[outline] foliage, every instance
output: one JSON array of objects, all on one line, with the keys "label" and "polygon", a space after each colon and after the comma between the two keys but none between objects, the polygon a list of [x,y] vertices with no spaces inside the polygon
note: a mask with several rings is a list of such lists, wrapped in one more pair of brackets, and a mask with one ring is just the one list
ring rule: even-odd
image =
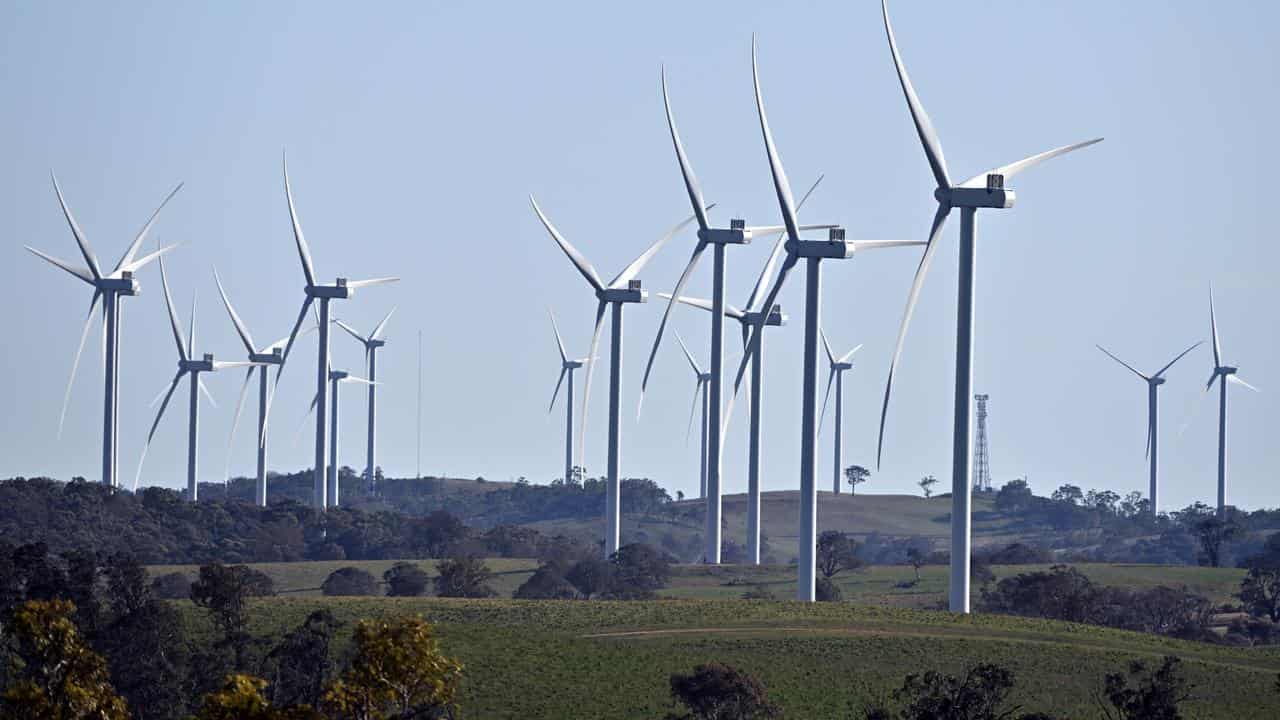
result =
[{"label": "foliage", "polygon": [[544,600],[549,599],[573,599],[576,595],[574,586],[566,580],[564,568],[555,561],[541,564],[528,579],[518,587],[513,596],[516,599]]},{"label": "foliage", "polygon": [[169,600],[190,599],[191,580],[185,573],[177,572],[171,572],[156,577],[151,583],[153,592],[158,598]]},{"label": "foliage", "polygon": [[322,584],[321,589],[325,596],[358,596],[381,595],[377,581],[371,573],[356,567],[344,567],[336,570],[330,574]]},{"label": "foliage", "polygon": [[1239,533],[1240,527],[1228,519],[1222,519],[1214,515],[1209,515],[1199,519],[1191,526],[1195,536],[1199,542],[1202,553],[1199,559],[1202,564],[1206,564],[1212,567],[1221,567],[1223,563],[1223,555],[1225,548]]},{"label": "foliage", "polygon": [[305,705],[316,708],[320,704],[324,687],[334,669],[331,651],[337,630],[341,625],[328,609],[313,610],[301,625],[286,634],[267,656],[263,665],[265,675],[270,681],[270,701],[277,706]]},{"label": "foliage", "polygon": [[769,700],[765,687],[757,678],[732,666],[719,663],[710,663],[696,666],[690,674],[674,674],[670,676],[671,694],[674,700],[688,709],[686,713],[668,715],[669,720],[765,720],[781,717],[780,709]]},{"label": "foliage", "polygon": [[223,637],[220,645],[233,650],[235,670],[242,670],[246,667],[248,646],[251,639],[247,631],[248,615],[247,603],[250,597],[274,595],[271,579],[264,574],[245,565],[225,566],[218,562],[200,567],[199,578],[191,587],[191,599],[194,604],[206,610],[222,631]]},{"label": "foliage", "polygon": [[73,620],[76,608],[69,600],[30,600],[17,607],[8,628],[12,655],[8,686],[0,697],[0,715],[6,718],[40,720],[124,720],[129,717],[126,703],[111,686],[106,662],[83,639]]},{"label": "foliage", "polygon": [[845,468],[843,472],[847,483],[849,484],[851,494],[856,492],[856,487],[860,484],[865,483],[869,478],[871,471],[864,467],[859,465],[853,465]]},{"label": "foliage", "polygon": [[1280,568],[1254,566],[1249,569],[1248,574],[1242,582],[1239,596],[1247,612],[1254,616],[1267,618],[1273,622],[1280,622]]},{"label": "foliage", "polygon": [[850,570],[859,568],[864,564],[857,556],[858,543],[851,537],[843,532],[835,531],[824,531],[818,537],[816,543],[816,566],[825,578],[831,578],[842,570]]},{"label": "foliage", "polygon": [[262,694],[266,681],[248,675],[234,674],[227,677],[222,688],[205,696],[199,710],[192,720],[319,720],[323,717],[309,706],[290,706],[281,710],[271,705]]},{"label": "foliage", "polygon": [[1111,707],[1099,703],[1107,716],[1113,720],[1179,720],[1182,716],[1179,710],[1179,705],[1191,698],[1191,686],[1182,674],[1180,657],[1166,655],[1158,668],[1151,670],[1144,661],[1136,660],[1130,663],[1127,673],[1111,673],[1106,676],[1103,692]]},{"label": "foliage", "polygon": [[643,543],[631,543],[620,547],[609,559],[614,569],[607,593],[611,599],[645,599],[653,596],[654,591],[665,587],[670,578],[672,559],[657,549]]},{"label": "foliage", "polygon": [[826,577],[818,577],[815,582],[815,599],[819,602],[841,602],[843,594],[839,586]]},{"label": "foliage", "polygon": [[604,592],[611,586],[613,574],[613,564],[606,560],[598,558],[585,558],[575,563],[565,574],[565,580],[572,585],[584,599],[588,600],[593,596]]},{"label": "foliage", "polygon": [[939,482],[935,476],[931,475],[925,475],[917,483],[926,498],[932,497],[933,487]]},{"label": "foliage", "polygon": [[481,598],[495,596],[495,592],[488,584],[492,578],[492,573],[482,559],[475,557],[459,557],[442,560],[436,565],[438,574],[435,580],[436,594],[441,597]]},{"label": "foliage", "polygon": [[462,677],[462,665],[441,652],[432,627],[419,616],[407,616],[386,620],[368,620],[357,623],[353,638],[354,654],[349,667],[325,694],[325,705],[341,717],[357,720],[377,720],[383,718],[454,718],[457,712],[457,696]]},{"label": "foliage", "polygon": [[383,580],[387,587],[387,595],[401,597],[425,595],[430,585],[430,579],[427,573],[415,564],[406,562],[398,562],[383,573]]}]

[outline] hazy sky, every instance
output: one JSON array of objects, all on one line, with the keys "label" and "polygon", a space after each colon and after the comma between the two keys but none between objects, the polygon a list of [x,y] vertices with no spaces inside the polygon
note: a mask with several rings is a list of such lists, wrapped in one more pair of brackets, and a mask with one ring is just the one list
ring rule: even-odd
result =
[{"label": "hazy sky", "polygon": [[[595,300],[528,208],[529,193],[606,277],[610,277],[689,210],[663,117],[658,69],[665,62],[680,130],[717,221],[780,222],[751,95],[750,39],[759,33],[762,86],[779,150],[798,193],[826,172],[801,221],[843,223],[853,238],[924,238],[933,209],[932,181],[893,71],[877,3],[460,3],[5,3],[0,10],[0,134],[5,138],[0,193],[7,327],[0,381],[0,475],[98,476],[102,380],[96,352],[86,351],[62,440],[55,439],[58,410],[90,288],[23,251],[24,243],[73,261],[78,255],[47,176],[52,168],[102,262],[113,262],[172,185],[186,183],[156,226],[159,240],[184,243],[171,257],[171,280],[183,317],[198,290],[198,350],[237,360],[243,354],[211,281],[215,262],[244,319],[262,343],[287,332],[303,295],[279,169],[286,148],[298,207],[321,278],[401,275],[398,286],[371,288],[334,310],[363,330],[398,304],[381,357],[381,463],[392,476],[414,473],[417,334],[424,336],[423,473],[548,481],[561,472],[563,414],[546,415],[559,363],[545,308],[554,307],[572,354],[585,355]],[[1231,388],[1229,503],[1276,506],[1277,289],[1274,225],[1277,107],[1277,4],[1266,2],[898,2],[892,7],[901,51],[959,178],[1055,146],[1104,134],[1106,142],[1017,177],[1018,207],[979,216],[976,390],[990,394],[991,467],[997,484],[1025,474],[1039,493],[1067,482],[1124,492],[1146,488],[1144,384],[1093,348],[1099,342],[1148,372],[1209,332],[1208,286],[1215,283],[1224,353],[1263,394]],[[924,473],[949,483],[958,213],[921,297],[897,383],[882,465],[866,492],[912,492]],[[845,462],[873,466],[880,401],[895,333],[919,251],[908,248],[824,264],[823,324],[838,349],[866,343],[846,379]],[[637,392],[662,305],[627,308],[623,404],[623,472],[696,494],[697,442],[683,439],[693,379],[675,343],[664,343],[641,418],[636,420]],[[1163,510],[1215,499],[1216,403],[1201,394],[1212,362],[1206,345],[1175,366],[1162,393]],[[143,295],[125,304],[120,441],[122,479],[131,483],[152,413],[147,404],[176,368],[155,266],[142,272]],[[764,488],[797,487],[802,272],[781,296],[793,323],[768,337]],[[273,413],[272,468],[293,471],[311,464],[310,434],[296,432],[314,388],[314,341],[300,343]],[[219,407],[203,407],[201,480],[221,478],[239,372],[208,378]],[[177,394],[146,463],[142,484],[184,484],[186,392]],[[590,474],[604,473],[608,366],[603,344],[586,454]],[[690,232],[672,241],[641,275],[649,292],[670,290],[695,241]],[[762,242],[729,251],[729,302],[742,304],[770,248]],[[344,394],[341,463],[363,465],[364,399],[352,387]],[[725,492],[745,491],[745,403],[739,404],[725,453]],[[673,324],[706,360],[708,314],[684,308]],[[231,455],[233,473],[253,472],[252,415],[248,409]],[[335,334],[335,366],[359,369],[359,346]],[[830,422],[820,442],[819,488],[830,488]],[[709,260],[688,291],[708,293]]]}]

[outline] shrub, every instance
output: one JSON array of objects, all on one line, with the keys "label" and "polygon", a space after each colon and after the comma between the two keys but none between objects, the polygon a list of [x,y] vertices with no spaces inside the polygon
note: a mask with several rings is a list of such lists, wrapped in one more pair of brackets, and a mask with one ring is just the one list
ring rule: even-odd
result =
[{"label": "shrub", "polygon": [[494,597],[497,593],[486,584],[492,579],[492,573],[481,559],[473,557],[460,557],[440,561],[437,565],[439,575],[435,578],[436,594],[441,597],[452,597],[475,598]]},{"label": "shrub", "polygon": [[817,601],[824,602],[838,602],[842,600],[842,591],[836,584],[826,577],[819,577],[816,582],[815,587],[815,594]]},{"label": "shrub", "polygon": [[780,717],[780,711],[768,698],[766,690],[758,679],[734,667],[718,663],[711,663],[696,666],[691,674],[673,674],[670,678],[671,693],[674,700],[687,708],[688,713],[667,716],[676,720],[764,720]]},{"label": "shrub", "polygon": [[327,596],[361,596],[380,595],[377,582],[373,575],[366,571],[355,567],[343,567],[331,573],[321,585],[322,593]]},{"label": "shrub", "polygon": [[186,574],[179,572],[171,572],[156,577],[151,584],[153,593],[159,598],[169,600],[190,599],[191,580]]},{"label": "shrub", "polygon": [[420,596],[426,594],[430,583],[430,579],[427,573],[415,564],[406,562],[398,562],[384,573],[383,579],[387,586],[387,595],[392,596]]},{"label": "shrub", "polygon": [[565,579],[562,567],[557,563],[544,563],[514,592],[514,599],[573,599],[576,595],[574,587]]}]

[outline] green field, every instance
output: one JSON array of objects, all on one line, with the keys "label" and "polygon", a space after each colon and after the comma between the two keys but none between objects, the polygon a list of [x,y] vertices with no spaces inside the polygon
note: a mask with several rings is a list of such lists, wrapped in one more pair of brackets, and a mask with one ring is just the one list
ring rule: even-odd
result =
[{"label": "green field", "polygon": [[[473,718],[657,718],[670,709],[667,676],[711,659],[737,665],[760,677],[789,718],[853,718],[865,702],[882,697],[910,673],[933,669],[955,672],[980,661],[996,661],[1013,669],[1019,681],[1013,698],[1025,711],[1038,710],[1074,718],[1098,716],[1094,699],[1105,673],[1122,669],[1131,659],[1157,660],[1166,653],[1182,656],[1196,693],[1187,715],[1198,718],[1272,718],[1280,716],[1280,696],[1273,688],[1280,665],[1280,650],[1231,648],[1063,623],[997,616],[958,617],[943,613],[866,606],[849,603],[806,605],[790,602],[687,600],[611,602],[277,597],[254,602],[252,632],[270,637],[298,624],[312,608],[327,607],[348,625],[358,618],[418,612],[437,625],[444,650],[465,663],[463,712]],[[184,614],[197,637],[212,632],[202,613],[183,601]]]}]

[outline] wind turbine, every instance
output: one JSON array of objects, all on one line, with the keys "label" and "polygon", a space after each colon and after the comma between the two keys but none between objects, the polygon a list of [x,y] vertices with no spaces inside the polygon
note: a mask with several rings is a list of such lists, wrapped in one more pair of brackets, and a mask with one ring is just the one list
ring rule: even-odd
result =
[{"label": "wind turbine", "polygon": [[1174,364],[1188,353],[1204,342],[1199,341],[1185,350],[1155,373],[1149,376],[1142,373],[1100,345],[1097,345],[1098,349],[1145,381],[1148,387],[1148,426],[1146,446],[1146,454],[1149,461],[1149,489],[1150,513],[1154,518],[1158,513],[1158,388],[1166,382],[1163,376]]},{"label": "wind turbine", "polygon": [[[664,69],[660,73],[666,119],[686,191],[699,226],[697,243],[670,296],[679,296],[708,245],[714,245],[711,328],[710,379],[707,387],[710,407],[705,486],[702,496],[707,500],[705,518],[706,562],[718,565],[720,561],[722,504],[721,497],[723,338],[725,255],[725,246],[749,244],[754,234],[782,232],[782,227],[747,228],[742,219],[731,219],[729,228],[710,228],[700,187],[686,154],[673,118]],[[644,394],[669,315],[676,301],[672,298],[668,303],[654,340],[643,378],[639,405],[642,406]]]},{"label": "wind turbine", "polygon": [[249,367],[263,364],[256,361],[216,361],[213,354],[207,352],[197,359],[194,351],[196,332],[196,297],[193,292],[193,297],[189,329],[184,347],[180,324],[172,302],[163,260],[160,266],[165,301],[178,354],[178,370],[165,392],[143,448],[133,486],[135,492],[150,444],[172,396],[184,375],[189,376],[190,387],[189,402],[187,481],[187,499],[194,504],[198,499],[197,462],[198,453],[199,393],[203,392],[210,403],[216,405],[200,377],[201,373],[244,367]]},{"label": "wind turbine", "polygon": [[[302,231],[293,200],[286,162],[283,167],[285,189],[293,230],[306,284],[304,288],[305,297],[296,322],[285,346],[281,364],[277,366],[276,385],[308,310],[314,301],[319,303],[318,335],[317,402],[323,407],[327,407],[327,388],[330,346],[329,339],[329,304],[331,300],[343,300],[351,298],[359,288],[398,281],[397,276],[353,281],[340,277],[332,284],[318,283],[309,248]],[[316,416],[314,464],[314,506],[320,510],[327,506],[325,469],[327,440],[323,411]]]},{"label": "wind turbine", "polygon": [[[331,439],[329,445],[326,479],[326,507],[339,507],[339,483],[337,458],[339,439],[339,386],[345,383],[358,383],[373,386],[373,382],[367,379],[352,375],[348,371],[330,369],[327,374],[331,399],[329,406],[329,415],[328,419]],[[312,400],[307,416],[314,412],[322,397],[318,393]],[[324,413],[320,413],[319,417],[324,421]]]},{"label": "wind turbine", "polygon": [[386,324],[395,312],[394,306],[367,336],[362,335],[341,320],[333,321],[340,327],[364,346],[366,363],[366,373],[368,377],[367,422],[367,446],[366,481],[372,488],[375,478],[376,460],[375,456],[376,424],[376,351],[387,343],[381,337]]},{"label": "wind turbine", "polygon": [[[760,540],[761,515],[760,492],[760,437],[761,431],[762,349],[763,337],[757,342],[755,354],[750,355],[749,425],[747,547],[748,563],[757,565],[761,563]],[[767,311],[760,309],[760,302],[787,240],[785,233],[780,231],[766,263],[761,272],[743,309],[725,303],[723,314],[739,322],[745,352],[752,327],[775,327],[785,325],[786,316],[777,304]],[[667,293],[658,293],[661,298],[669,300],[676,298],[680,303],[714,312],[714,306],[710,300]],[[797,204],[797,210],[801,209],[811,194],[823,180],[820,175]]]},{"label": "wind turbine", "polygon": [[[540,221],[557,244],[592,288],[597,298],[597,307],[590,351],[587,361],[580,426],[580,446],[584,446],[588,404],[600,333],[606,307],[612,305],[611,332],[607,483],[606,500],[605,556],[610,556],[618,549],[620,536],[619,474],[620,470],[620,425],[619,421],[623,307],[627,304],[647,302],[647,293],[636,276],[669,239],[695,219],[691,217],[684,220],[651,245],[606,285],[588,260],[560,234],[531,196],[531,204]],[[585,447],[580,447],[580,466],[585,452]]]},{"label": "wind turbine", "polygon": [[836,393],[834,416],[834,441],[833,493],[839,495],[840,489],[842,454],[842,439],[843,373],[853,368],[851,357],[863,346],[860,344],[838,359],[834,354],[824,330],[820,332],[829,363],[829,375],[820,416],[819,428],[820,432],[831,390],[834,381]]},{"label": "wind turbine", "polygon": [[1214,362],[1214,368],[1205,388],[1205,393],[1211,389],[1215,381],[1218,381],[1220,394],[1219,401],[1218,471],[1217,502],[1218,517],[1225,518],[1226,461],[1227,395],[1227,382],[1240,385],[1255,392],[1260,391],[1237,376],[1238,367],[1223,364],[1220,341],[1216,325],[1212,288],[1210,294],[1211,331]]},{"label": "wind turbine", "polygon": [[573,402],[574,382],[573,373],[587,363],[586,359],[572,359],[568,357],[553,314],[548,308],[562,364],[558,380],[549,406],[548,413],[552,411],[560,389],[567,376],[568,382],[566,390],[566,411],[564,480],[567,485],[573,476]]},{"label": "wind turbine", "polygon": [[[753,76],[757,109],[774,185],[787,234],[786,255],[778,276],[761,307],[773,309],[774,303],[790,272],[801,258],[807,259],[802,398],[800,480],[800,511],[798,539],[798,600],[810,602],[815,601],[817,518],[816,488],[817,358],[818,328],[820,319],[821,261],[825,259],[848,259],[860,250],[921,245],[918,241],[883,240],[857,241],[846,240],[843,227],[829,227],[827,241],[801,239],[792,192],[774,143],[765,112],[758,75],[755,40],[753,36],[752,53]],[[747,367],[747,360],[759,352],[761,328],[756,327],[751,334],[748,349],[735,377],[735,395]]]},{"label": "wind turbine", "polygon": [[[264,508],[267,504],[266,447],[269,396],[268,375],[269,366],[283,364],[283,349],[289,338],[281,338],[270,344],[260,348],[255,343],[246,325],[234,308],[215,268],[213,272],[221,298],[231,320],[246,350],[248,359],[253,364],[248,368],[238,398],[233,417],[228,443],[227,465],[223,476],[229,479],[230,453],[247,391],[254,374],[258,372],[259,384],[258,390],[257,459],[255,495],[255,503]],[[312,332],[316,328],[310,328],[304,332]]]},{"label": "wind turbine", "polygon": [[181,182],[169,193],[144,225],[112,271],[104,274],[86,237],[66,204],[56,177],[50,173],[60,206],[74,236],[85,263],[85,267],[74,265],[26,245],[28,251],[92,286],[94,290],[72,366],[59,418],[58,433],[60,437],[78,365],[98,302],[102,301],[104,330],[103,351],[105,364],[103,430],[101,475],[103,484],[113,488],[118,486],[118,429],[119,339],[121,312],[120,298],[139,295],[141,286],[134,277],[135,273],[176,246],[163,247],[139,258],[137,254],[163,207],[183,187]]},{"label": "wind turbine", "polygon": [[704,392],[704,388],[712,382],[712,374],[703,371],[677,332],[676,337],[695,376],[695,388],[689,421],[686,432],[686,444],[697,411],[699,394],[702,398],[700,465],[700,497],[707,497],[709,474],[708,433],[710,417],[708,392]]},{"label": "wind turbine", "polygon": [[970,429],[972,396],[973,310],[976,210],[980,208],[1007,209],[1014,207],[1015,193],[1003,186],[1007,179],[1046,160],[1100,142],[1099,138],[1050,150],[985,172],[958,184],[952,182],[937,134],[912,85],[901,60],[887,12],[887,0],[882,0],[882,11],[890,49],[907,104],[937,185],[934,196],[938,204],[926,248],[914,277],[892,359],[884,397],[878,444],[877,464],[882,456],[885,421],[894,374],[901,355],[906,332],[926,274],[939,245],[938,237],[952,208],[961,209],[961,219],[954,417],[950,611],[969,613],[969,570],[971,539],[970,484],[972,446]]}]

